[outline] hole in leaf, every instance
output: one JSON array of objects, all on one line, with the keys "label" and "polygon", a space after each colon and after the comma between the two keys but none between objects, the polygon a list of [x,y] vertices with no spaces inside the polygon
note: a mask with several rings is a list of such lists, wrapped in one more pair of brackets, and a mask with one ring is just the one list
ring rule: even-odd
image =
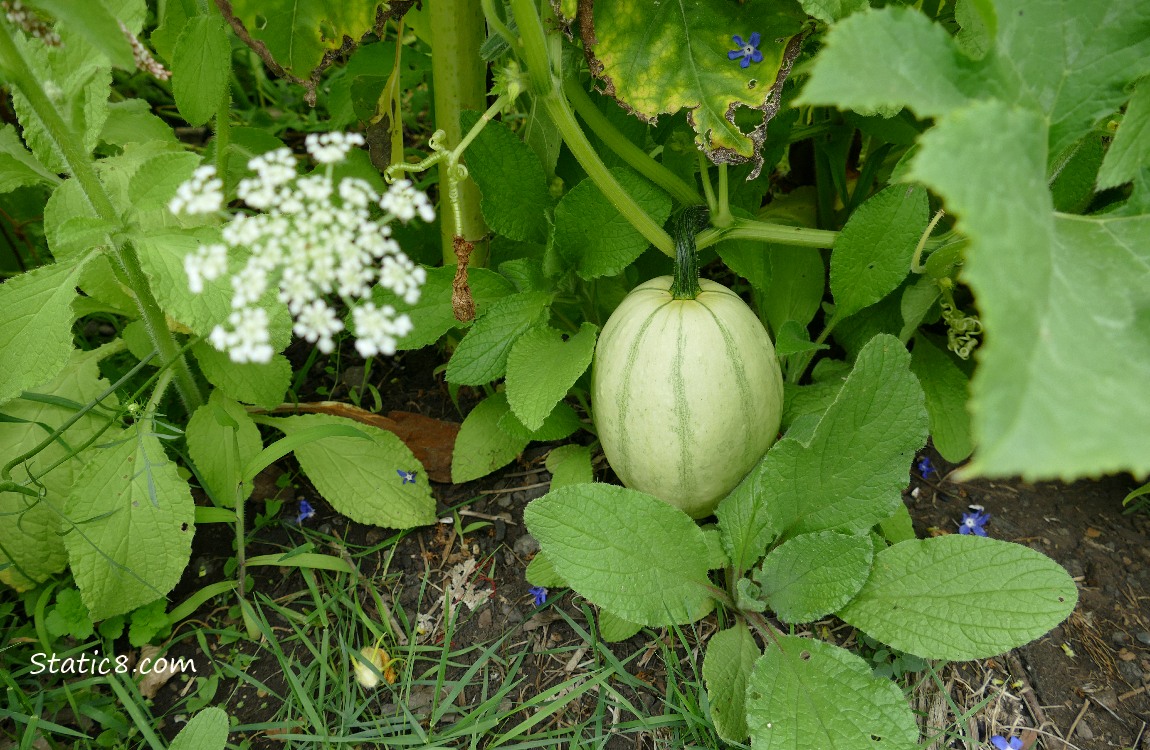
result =
[{"label": "hole in leaf", "polygon": [[254,22],[255,28],[262,30],[266,28],[267,24],[267,19],[265,16],[257,14],[255,17]]},{"label": "hole in leaf", "polygon": [[755,79],[753,79],[749,81],[748,85],[748,89],[750,90],[754,90],[756,88],[758,81]]},{"label": "hole in leaf", "polygon": [[1065,602],[1065,597],[1059,595],[1058,600],[1061,603]]},{"label": "hole in leaf", "polygon": [[884,739],[880,736],[874,735],[871,735],[870,739],[875,742],[880,742]]},{"label": "hole in leaf", "polygon": [[756,692],[752,692],[750,696],[753,701],[757,701],[761,700],[762,696],[760,693]]},{"label": "hole in leaf", "polygon": [[181,531],[187,532],[189,525],[187,522],[183,522],[181,525]]},{"label": "hole in leaf", "polygon": [[809,661],[811,657],[811,653],[805,650],[799,653],[799,657],[803,662]]}]

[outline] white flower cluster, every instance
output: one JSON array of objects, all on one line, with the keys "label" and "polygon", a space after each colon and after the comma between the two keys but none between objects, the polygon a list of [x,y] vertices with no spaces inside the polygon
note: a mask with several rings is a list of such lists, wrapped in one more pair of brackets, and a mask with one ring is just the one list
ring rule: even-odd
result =
[{"label": "white flower cluster", "polygon": [[147,73],[159,80],[166,81],[171,78],[171,72],[164,67],[122,21],[118,25],[132,48],[134,61],[138,69]]},{"label": "white flower cluster", "polygon": [[33,10],[25,8],[20,0],[0,0],[0,8],[5,14],[7,20],[20,28],[31,37],[39,39],[49,46],[62,46],[60,37],[53,27]]},{"label": "white flower cluster", "polygon": [[[435,213],[426,196],[406,181],[397,182],[382,196],[365,180],[345,177],[335,186],[331,165],[345,158],[351,147],[364,144],[359,134],[331,133],[307,136],[306,145],[313,159],[328,169],[308,176],[298,176],[292,152],[285,148],[256,157],[247,164],[256,174],[238,183],[237,196],[256,212],[233,214],[222,230],[223,244],[204,245],[184,258],[191,292],[202,292],[205,284],[227,273],[229,248],[250,253],[243,267],[231,277],[233,311],[226,327],[216,326],[208,340],[236,362],[267,362],[272,358],[267,312],[257,304],[273,286],[295,319],[294,332],[328,354],[334,350],[334,338],[345,326],[327,298],[334,293],[352,308],[357,350],[364,357],[395,354],[398,339],[411,331],[411,320],[390,306],[379,307],[367,300],[376,282],[411,304],[417,302],[427,273],[409,259],[392,237],[388,223],[396,218],[405,222],[418,215],[430,223]],[[175,213],[199,214],[217,212],[223,204],[222,183],[211,166],[201,167],[178,190],[168,207]],[[384,210],[382,219],[370,218],[373,206]]]}]

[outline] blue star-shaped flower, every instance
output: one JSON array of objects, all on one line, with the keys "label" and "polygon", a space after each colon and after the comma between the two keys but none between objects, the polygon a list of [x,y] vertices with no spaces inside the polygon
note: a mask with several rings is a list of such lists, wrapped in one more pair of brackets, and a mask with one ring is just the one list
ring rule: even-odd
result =
[{"label": "blue star-shaped flower", "polygon": [[1000,735],[996,735],[991,738],[991,743],[999,750],[1021,750],[1023,743],[1021,738],[1013,737],[1008,740]]},{"label": "blue star-shaped flower", "polygon": [[548,595],[548,590],[544,587],[533,587],[535,586],[529,588],[529,592],[533,597],[535,606],[540,606],[545,603]]},{"label": "blue star-shaped flower", "polygon": [[979,536],[986,537],[987,533],[984,527],[991,517],[990,514],[979,510],[973,510],[972,512],[963,514],[962,520],[959,525],[960,534],[967,535],[973,534]]},{"label": "blue star-shaped flower", "polygon": [[739,49],[728,51],[728,58],[731,60],[741,59],[740,63],[740,68],[748,68],[751,62],[760,63],[763,59],[763,53],[757,49],[761,40],[761,36],[757,31],[750,35],[749,39],[744,42],[741,36],[735,34],[732,38],[733,42]]},{"label": "blue star-shaped flower", "polygon": [[397,473],[402,480],[402,484],[415,483],[416,479],[416,473],[402,470],[397,470]]},{"label": "blue star-shaped flower", "polygon": [[916,467],[922,477],[926,479],[933,475],[936,471],[929,456],[924,456],[917,462]]},{"label": "blue star-shaped flower", "polygon": [[296,524],[301,524],[306,520],[314,516],[316,511],[306,499],[301,499],[299,502],[299,511],[295,520]]}]

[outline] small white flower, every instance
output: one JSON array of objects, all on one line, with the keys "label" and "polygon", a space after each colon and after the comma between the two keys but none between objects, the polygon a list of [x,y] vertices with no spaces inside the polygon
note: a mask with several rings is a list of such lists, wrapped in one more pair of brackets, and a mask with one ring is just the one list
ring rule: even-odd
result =
[{"label": "small white flower", "polygon": [[380,207],[405,223],[414,218],[418,214],[424,221],[429,222],[434,220],[434,210],[425,194],[415,189],[410,180],[397,180],[389,189],[379,202]]},{"label": "small white flower", "polygon": [[334,311],[321,300],[316,300],[304,307],[297,316],[294,328],[295,333],[311,343],[317,343],[319,350],[325,354],[330,354],[334,349],[332,335],[342,330],[344,326],[342,321],[336,315]]},{"label": "small white flower", "polygon": [[305,145],[309,153],[318,164],[329,164],[341,161],[345,158],[353,146],[362,146],[365,142],[362,135],[355,133],[348,134],[335,132],[320,134],[310,133],[305,140]]},{"label": "small white flower", "polygon": [[198,294],[203,292],[203,282],[213,280],[223,275],[227,270],[227,247],[221,244],[201,245],[196,252],[188,254],[184,260],[185,269],[189,279],[189,287],[192,292]]},{"label": "small white flower", "polygon": [[215,167],[208,165],[197,167],[190,179],[179,186],[175,195],[168,204],[169,210],[175,214],[205,214],[218,212],[223,205],[222,180],[217,177]]}]

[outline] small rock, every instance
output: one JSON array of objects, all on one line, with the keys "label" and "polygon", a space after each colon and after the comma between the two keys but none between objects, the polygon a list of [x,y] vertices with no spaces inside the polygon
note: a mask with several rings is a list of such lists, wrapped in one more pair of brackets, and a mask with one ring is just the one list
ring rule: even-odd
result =
[{"label": "small rock", "polygon": [[541,548],[539,543],[531,534],[527,533],[519,537],[513,544],[513,551],[522,558],[525,558],[536,552],[538,552]]},{"label": "small rock", "polygon": [[1094,738],[1093,732],[1085,721],[1081,721],[1076,728],[1076,735],[1085,740],[1089,740]]},{"label": "small rock", "polygon": [[1129,644],[1130,640],[1128,635],[1121,631],[1116,631],[1111,634],[1110,638],[1113,644],[1117,646],[1124,646]]},{"label": "small rock", "polygon": [[490,628],[493,621],[493,616],[490,607],[485,607],[480,612],[477,619],[478,627],[485,630]]},{"label": "small rock", "polygon": [[496,519],[493,524],[493,541],[496,543],[501,543],[506,537],[506,524],[504,521]]},{"label": "small rock", "polygon": [[1085,575],[1084,567],[1082,562],[1076,558],[1072,558],[1067,560],[1064,566],[1070,576],[1076,578]]},{"label": "small rock", "polygon": [[1126,682],[1132,685],[1137,685],[1141,684],[1142,678],[1142,672],[1138,665],[1133,662],[1118,660],[1117,665],[1118,671]]},{"label": "small rock", "polygon": [[1150,632],[1144,631],[1138,631],[1135,636],[1138,641],[1145,645],[1150,646]]},{"label": "small rock", "polygon": [[501,494],[496,497],[496,504],[501,508],[506,509],[511,507],[512,503],[512,499],[511,495],[507,494]]}]

